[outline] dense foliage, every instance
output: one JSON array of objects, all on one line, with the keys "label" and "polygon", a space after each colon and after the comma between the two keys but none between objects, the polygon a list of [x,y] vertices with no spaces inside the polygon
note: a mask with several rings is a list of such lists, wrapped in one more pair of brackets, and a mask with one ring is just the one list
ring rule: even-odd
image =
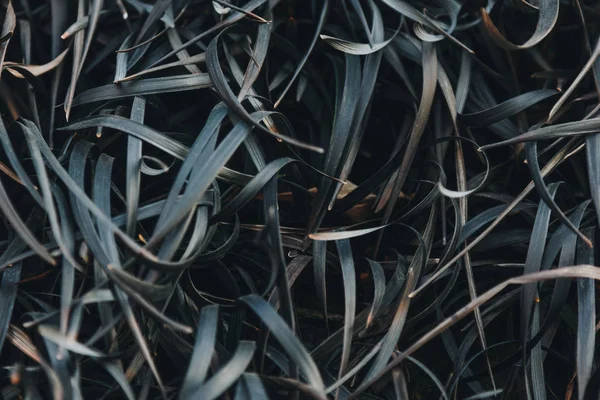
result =
[{"label": "dense foliage", "polygon": [[0,273],[0,392],[3,398],[251,399],[280,398],[351,399],[597,399],[600,391],[600,370],[596,356],[596,269],[600,201],[600,6],[593,0],[5,0],[0,1]]}]

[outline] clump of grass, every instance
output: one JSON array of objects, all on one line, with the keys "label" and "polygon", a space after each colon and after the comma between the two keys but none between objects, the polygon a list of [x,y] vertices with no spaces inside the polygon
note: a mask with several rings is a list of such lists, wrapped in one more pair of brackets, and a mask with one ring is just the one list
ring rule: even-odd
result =
[{"label": "clump of grass", "polygon": [[0,385],[3,398],[164,398],[197,399],[333,398],[597,399],[600,391],[596,354],[596,246],[600,219],[600,42],[599,9],[593,2],[549,0],[526,1],[284,0],[5,0],[0,3],[0,218],[0,358],[4,371]]}]

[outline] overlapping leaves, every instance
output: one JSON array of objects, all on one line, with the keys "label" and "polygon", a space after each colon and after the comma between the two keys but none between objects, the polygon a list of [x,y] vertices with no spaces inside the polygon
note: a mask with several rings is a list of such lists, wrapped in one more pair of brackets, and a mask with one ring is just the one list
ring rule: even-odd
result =
[{"label": "overlapping leaves", "polygon": [[0,273],[0,356],[3,362],[2,395],[7,398],[317,398],[532,398],[597,398],[600,391],[595,335],[598,323],[594,281],[600,279],[595,250],[600,212],[598,10],[591,2],[425,0],[274,0],[113,0],[0,1]]}]

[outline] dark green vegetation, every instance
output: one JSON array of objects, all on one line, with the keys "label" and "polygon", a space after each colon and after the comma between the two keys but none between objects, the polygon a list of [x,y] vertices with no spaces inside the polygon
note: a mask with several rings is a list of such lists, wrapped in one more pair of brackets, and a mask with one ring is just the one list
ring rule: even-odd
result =
[{"label": "dark green vegetation", "polygon": [[596,349],[596,291],[600,197],[600,5],[588,0],[422,0],[0,0],[0,270],[0,392],[3,398],[252,399],[279,398],[354,399],[599,399],[600,379]]}]

